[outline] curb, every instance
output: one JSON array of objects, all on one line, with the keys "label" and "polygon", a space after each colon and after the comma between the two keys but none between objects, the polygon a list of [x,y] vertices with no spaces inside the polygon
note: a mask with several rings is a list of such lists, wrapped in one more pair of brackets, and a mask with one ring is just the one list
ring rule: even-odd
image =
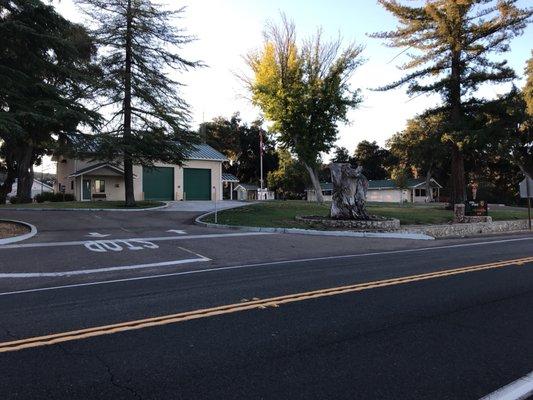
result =
[{"label": "curb", "polygon": [[133,212],[148,211],[159,210],[165,208],[169,206],[169,204],[165,204],[160,206],[147,208],[120,209],[106,208],[0,208],[0,212],[3,211],[52,211],[56,212],[71,211],[98,211],[121,212]]},{"label": "curb", "polygon": [[0,239],[0,245],[3,245],[17,242],[25,240],[30,238],[36,235],[37,233],[37,228],[33,225],[26,222],[15,220],[13,220],[1,219],[0,222],[8,222],[21,224],[26,226],[30,228],[30,232],[26,234],[12,237],[8,238]]},{"label": "curb", "polygon": [[426,234],[409,232],[365,232],[343,231],[327,231],[306,229],[294,228],[259,227],[237,226],[211,223],[200,221],[205,217],[214,213],[215,212],[209,212],[196,217],[193,223],[209,228],[241,230],[239,231],[260,232],[295,234],[322,236],[353,237],[402,239],[423,240],[434,240],[435,238]]}]

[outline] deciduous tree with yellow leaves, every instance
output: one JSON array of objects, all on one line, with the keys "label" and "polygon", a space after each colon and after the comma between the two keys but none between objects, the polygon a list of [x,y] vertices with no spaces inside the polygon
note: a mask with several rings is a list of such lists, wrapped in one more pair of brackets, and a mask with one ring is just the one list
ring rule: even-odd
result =
[{"label": "deciduous tree with yellow leaves", "polygon": [[318,175],[318,167],[321,161],[321,154],[329,152],[337,139],[339,122],[347,122],[347,112],[362,102],[358,91],[350,87],[349,80],[353,73],[363,62],[362,53],[363,47],[354,43],[344,47],[340,38],[330,42],[324,41],[320,30],[311,38],[298,45],[297,41],[295,25],[282,14],[282,21],[279,26],[271,24],[267,26],[264,45],[261,49],[248,55],[246,60],[253,73],[253,77],[245,79],[252,95],[252,102],[261,109],[265,116],[272,124],[271,128],[277,135],[278,140],[282,147],[288,149],[296,155],[306,168],[317,194],[317,202],[323,202]]}]

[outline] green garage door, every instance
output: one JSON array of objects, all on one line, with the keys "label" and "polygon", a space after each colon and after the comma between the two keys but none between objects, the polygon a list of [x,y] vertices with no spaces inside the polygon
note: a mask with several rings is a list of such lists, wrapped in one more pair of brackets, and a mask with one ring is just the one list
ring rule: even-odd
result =
[{"label": "green garage door", "polygon": [[143,167],[143,191],[145,200],[174,200],[174,167],[157,167],[151,168]]},{"label": "green garage door", "polygon": [[185,200],[211,200],[211,169],[184,168],[184,196]]}]

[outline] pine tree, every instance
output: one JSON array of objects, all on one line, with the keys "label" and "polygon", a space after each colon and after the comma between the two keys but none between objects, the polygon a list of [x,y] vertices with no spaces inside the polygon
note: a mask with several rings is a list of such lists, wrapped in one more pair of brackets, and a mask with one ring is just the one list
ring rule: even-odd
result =
[{"label": "pine tree", "polygon": [[173,25],[185,9],[168,10],[160,4],[147,0],[77,0],[77,2],[90,17],[96,27],[93,32],[100,47],[99,59],[103,74],[100,94],[108,100],[105,104],[109,118],[107,129],[101,132],[99,143],[104,143],[97,156],[112,160],[123,157],[126,206],[134,206],[133,164],[150,165],[157,161],[181,164],[197,138],[197,134],[188,129],[190,118],[188,103],[178,95],[180,83],[168,76],[171,69],[183,71],[200,66],[200,62],[187,60],[176,53],[179,48],[195,39]]},{"label": "pine tree", "polygon": [[371,37],[386,39],[388,46],[404,48],[410,60],[400,68],[411,71],[401,79],[380,89],[385,90],[393,89],[408,83],[408,94],[413,95],[427,93],[439,93],[443,99],[443,106],[434,111],[446,113],[449,122],[445,139],[449,146],[451,154],[451,191],[452,203],[462,203],[466,197],[464,162],[464,150],[468,143],[469,127],[468,117],[480,103],[474,99],[477,88],[484,83],[497,83],[508,82],[515,78],[515,74],[505,61],[495,61],[491,55],[508,52],[510,39],[522,33],[532,14],[532,9],[521,9],[516,4],[518,0],[427,0],[423,6],[407,6],[393,0],[378,0],[381,5],[398,19],[400,26],[396,31],[376,33]]}]

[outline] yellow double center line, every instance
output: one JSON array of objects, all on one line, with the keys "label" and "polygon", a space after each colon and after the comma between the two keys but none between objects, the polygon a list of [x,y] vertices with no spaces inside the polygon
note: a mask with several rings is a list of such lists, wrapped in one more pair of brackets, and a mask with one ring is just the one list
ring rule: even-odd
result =
[{"label": "yellow double center line", "polygon": [[70,341],[146,328],[221,315],[239,312],[247,310],[267,308],[300,301],[378,288],[450,276],[485,270],[500,268],[515,265],[524,265],[528,263],[533,263],[533,257],[523,258],[446,270],[428,273],[381,280],[300,293],[263,299],[180,313],[90,328],[7,342],[0,343],[0,353],[13,351],[55,344]]}]

